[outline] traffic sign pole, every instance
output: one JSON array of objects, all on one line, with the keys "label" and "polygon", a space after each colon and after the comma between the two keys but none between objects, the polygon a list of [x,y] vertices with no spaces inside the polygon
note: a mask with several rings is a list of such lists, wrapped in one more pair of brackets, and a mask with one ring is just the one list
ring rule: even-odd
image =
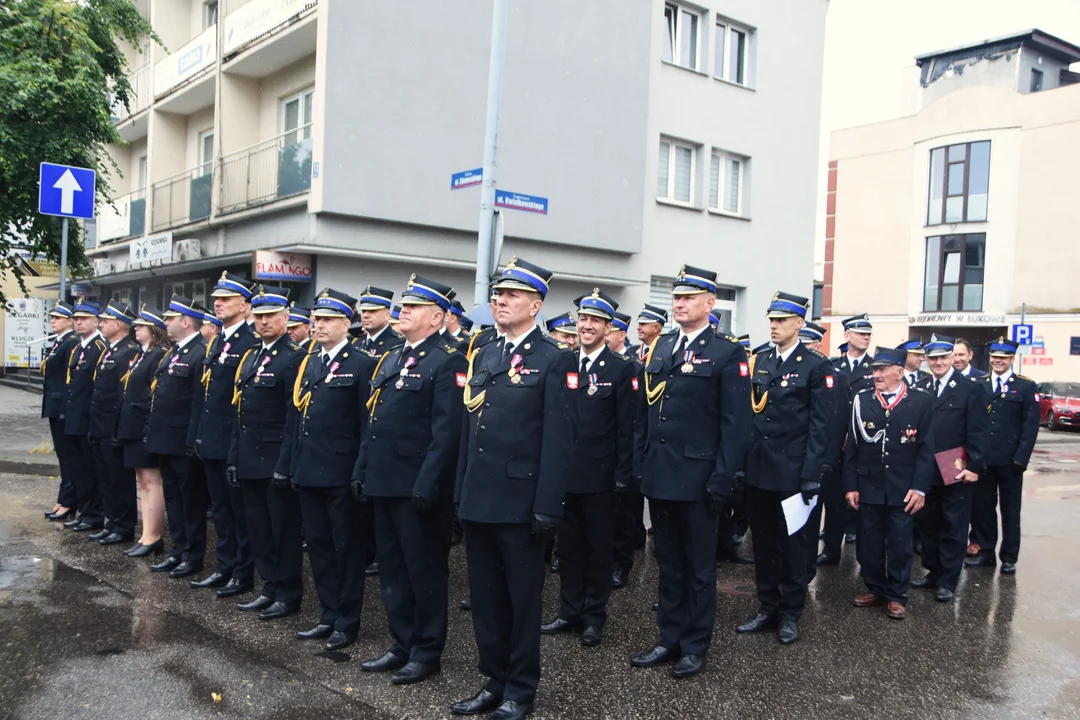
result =
[{"label": "traffic sign pole", "polygon": [[494,0],[484,150],[483,173],[474,296],[474,305],[481,306],[488,304],[488,286],[491,274],[497,266],[498,258],[492,258],[495,222],[496,166],[499,121],[505,48],[505,31],[508,0]]},{"label": "traffic sign pole", "polygon": [[62,221],[61,253],[60,276],[60,300],[66,301],[66,276],[67,264],[69,219],[65,216]]}]

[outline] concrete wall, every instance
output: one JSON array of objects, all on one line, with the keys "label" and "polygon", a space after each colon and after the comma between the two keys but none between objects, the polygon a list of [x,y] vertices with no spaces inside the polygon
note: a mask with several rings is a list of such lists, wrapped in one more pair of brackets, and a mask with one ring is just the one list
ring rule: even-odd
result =
[{"label": "concrete wall", "polygon": [[191,169],[200,164],[199,150],[199,136],[214,128],[214,108],[210,107],[199,111],[187,117],[186,148],[186,164],[182,170]]},{"label": "concrete wall", "polygon": [[160,38],[165,48],[157,48],[157,53],[153,59],[155,63],[177,50],[201,32],[201,24],[198,30],[194,29],[192,5],[198,0],[154,0],[151,11],[151,18],[154,29]]},{"label": "concrete wall", "polygon": [[316,61],[315,54],[305,58],[262,79],[259,84],[258,131],[258,140],[274,137],[282,132],[282,100],[314,86]]},{"label": "concrete wall", "polygon": [[1067,64],[1051,58],[1035,49],[1022,46],[1017,69],[1017,88],[1021,93],[1026,94],[1030,92],[1031,80],[1031,72],[1034,68],[1043,72],[1043,91],[1054,89],[1060,87],[1060,70],[1069,68]]}]

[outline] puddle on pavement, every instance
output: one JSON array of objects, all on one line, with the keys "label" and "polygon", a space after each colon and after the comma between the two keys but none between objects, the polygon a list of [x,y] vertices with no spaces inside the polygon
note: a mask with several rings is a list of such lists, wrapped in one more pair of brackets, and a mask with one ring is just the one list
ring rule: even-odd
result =
[{"label": "puddle on pavement", "polygon": [[0,556],[0,593],[21,586],[28,587],[39,581],[49,581],[54,573],[56,566],[52,558],[36,556]]}]

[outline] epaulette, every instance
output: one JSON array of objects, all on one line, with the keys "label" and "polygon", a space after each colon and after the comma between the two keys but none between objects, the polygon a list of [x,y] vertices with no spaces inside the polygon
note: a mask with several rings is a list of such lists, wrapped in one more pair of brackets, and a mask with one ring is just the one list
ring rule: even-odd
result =
[{"label": "epaulette", "polygon": [[287,345],[291,350],[298,351],[304,349],[300,345],[290,340]]},{"label": "epaulette", "polygon": [[738,338],[728,333],[722,332],[716,332],[717,336],[722,338],[734,344],[739,345],[741,344]]},{"label": "epaulette", "polygon": [[804,345],[802,349],[810,354],[819,358],[828,360],[829,358],[819,351]]},{"label": "epaulette", "polygon": [[560,350],[568,349],[566,348],[570,347],[565,343],[556,340],[548,335],[542,334],[540,336],[541,340],[555,346]]},{"label": "epaulette", "polygon": [[769,343],[765,343],[752,350],[751,353],[755,355],[771,350],[774,347]]},{"label": "epaulette", "polygon": [[629,362],[635,359],[630,356],[617,353],[613,353],[616,358],[620,359],[625,362]]},{"label": "epaulette", "polygon": [[677,328],[673,328],[671,329],[666,331],[660,334],[663,336],[674,335],[678,334],[678,330]]},{"label": "epaulette", "polygon": [[[1031,382],[1035,381],[1026,376],[1019,374],[1014,373],[1014,377]],[[987,377],[991,376],[988,373]]]},{"label": "epaulette", "polygon": [[106,345],[102,339],[99,337],[94,339],[94,341],[98,348],[103,351],[106,349]]},{"label": "epaulette", "polygon": [[458,352],[457,341],[443,336],[440,341],[432,346],[436,349],[440,349],[449,355]]}]

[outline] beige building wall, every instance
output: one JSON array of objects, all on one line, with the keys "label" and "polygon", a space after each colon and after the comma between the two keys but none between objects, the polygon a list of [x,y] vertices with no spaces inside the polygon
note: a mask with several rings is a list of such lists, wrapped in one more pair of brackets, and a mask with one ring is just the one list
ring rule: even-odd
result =
[{"label": "beige building wall", "polygon": [[316,58],[313,54],[263,79],[260,84],[258,116],[259,140],[270,138],[282,133],[282,101],[304,90],[313,88],[315,84]]}]

